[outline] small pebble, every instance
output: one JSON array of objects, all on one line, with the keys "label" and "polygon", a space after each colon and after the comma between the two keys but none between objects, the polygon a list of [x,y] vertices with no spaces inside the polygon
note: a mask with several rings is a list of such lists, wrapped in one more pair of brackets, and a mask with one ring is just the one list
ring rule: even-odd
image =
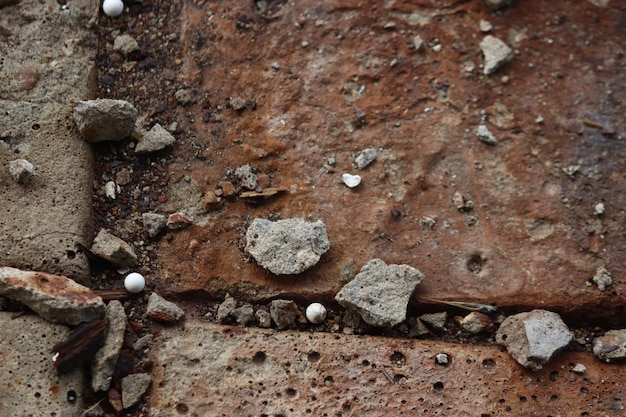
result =
[{"label": "small pebble", "polygon": [[18,183],[25,183],[35,174],[35,170],[33,164],[28,161],[24,159],[17,159],[9,162],[9,169],[10,173],[14,180]]},{"label": "small pebble", "polygon": [[594,213],[596,216],[600,216],[604,214],[605,212],[605,205],[601,202],[594,206]]},{"label": "small pebble", "polygon": [[582,363],[578,363],[572,368],[572,372],[579,374],[584,374],[586,371],[586,367]]},{"label": "small pebble", "polygon": [[322,304],[318,303],[312,303],[307,307],[306,312],[306,317],[310,322],[314,324],[318,324],[322,323],[325,319],[327,314],[327,310]]},{"label": "small pebble", "polygon": [[102,7],[103,11],[107,16],[112,17],[117,17],[121,15],[124,9],[124,4],[122,0],[104,0]]},{"label": "small pebble", "polygon": [[449,357],[448,355],[444,353],[439,353],[441,354],[437,354],[435,358],[437,364],[442,365],[448,365],[449,363]]},{"label": "small pebble", "polygon": [[144,290],[145,286],[145,278],[141,274],[134,272],[127,275],[124,281],[124,285],[127,291],[135,294],[140,292]]},{"label": "small pebble", "polygon": [[346,173],[345,172],[342,176],[342,181],[343,179],[344,184],[350,188],[354,188],[358,186],[361,182],[362,178],[360,175],[353,175]]},{"label": "small pebble", "polygon": [[17,83],[20,89],[25,90],[29,90],[35,87],[38,82],[40,78],[40,73],[35,67],[22,67],[16,70],[14,74],[14,79]]},{"label": "small pebble", "polygon": [[484,20],[480,20],[479,25],[481,32],[489,32],[493,29],[493,25],[488,21]]}]

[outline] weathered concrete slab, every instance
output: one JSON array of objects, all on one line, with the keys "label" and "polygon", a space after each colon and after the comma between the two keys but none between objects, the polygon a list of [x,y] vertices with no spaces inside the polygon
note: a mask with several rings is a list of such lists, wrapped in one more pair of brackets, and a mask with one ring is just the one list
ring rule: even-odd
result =
[{"label": "weathered concrete slab", "polygon": [[[94,33],[85,27],[98,8],[98,0],[74,0],[66,9],[54,0],[39,1],[27,0],[3,8],[0,17],[0,27],[4,28],[0,47],[1,64],[0,77],[0,198],[3,214],[0,218],[0,264],[31,270],[37,270],[67,276],[85,283],[89,275],[87,259],[76,243],[89,247],[92,237],[91,195],[92,191],[92,161],[91,150],[74,129],[69,101],[90,98],[94,95],[96,37]],[[29,184],[19,184],[12,180],[8,171],[8,162],[17,158],[25,158],[33,164],[37,174]]]},{"label": "weathered concrete slab", "polygon": [[21,416],[46,417],[54,415],[59,416],[78,416],[84,409],[84,394],[86,390],[84,372],[79,369],[66,374],[57,375],[53,367],[51,350],[55,344],[61,341],[70,333],[66,326],[50,323],[35,315],[26,315],[15,318],[15,313],[0,312],[0,386],[0,416]]},{"label": "weathered concrete slab", "polygon": [[[290,416],[311,415],[368,415],[385,410],[385,415],[446,415],[467,416],[490,415],[534,415],[542,409],[553,415],[569,415],[574,409],[577,415],[612,415],[623,406],[626,390],[621,367],[602,363],[590,353],[565,352],[538,372],[527,371],[497,347],[479,346],[322,333],[282,332],[207,324],[193,322],[181,327],[167,329],[155,340],[152,350],[154,363],[150,415],[156,417],[180,415],[243,416],[274,415]],[[436,365],[435,356],[442,353],[448,354],[449,366]],[[571,371],[576,363],[583,363],[587,369],[584,376]]]}]

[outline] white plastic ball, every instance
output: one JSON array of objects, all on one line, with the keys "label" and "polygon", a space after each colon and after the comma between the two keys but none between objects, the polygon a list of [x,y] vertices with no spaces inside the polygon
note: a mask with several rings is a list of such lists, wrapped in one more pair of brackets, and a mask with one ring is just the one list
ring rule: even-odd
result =
[{"label": "white plastic ball", "polygon": [[122,0],[104,0],[103,5],[102,3],[102,8],[105,14],[110,17],[117,17],[121,15],[124,9],[124,4]]},{"label": "white plastic ball", "polygon": [[307,307],[306,312],[306,317],[308,321],[314,324],[318,324],[322,323],[325,319],[327,315],[327,310],[322,304],[318,303],[312,303]]},{"label": "white plastic ball", "polygon": [[127,291],[131,293],[138,293],[144,290],[145,286],[145,278],[140,274],[135,272],[127,275],[124,281],[124,285]]}]

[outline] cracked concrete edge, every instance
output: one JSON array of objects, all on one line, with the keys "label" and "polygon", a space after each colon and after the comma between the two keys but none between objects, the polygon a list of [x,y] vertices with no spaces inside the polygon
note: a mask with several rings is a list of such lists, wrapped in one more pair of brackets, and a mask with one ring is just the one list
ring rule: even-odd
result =
[{"label": "cracked concrete edge", "polygon": [[[53,0],[40,1],[30,0],[3,8],[0,25],[12,32],[0,46],[0,54],[3,58],[0,73],[0,113],[6,122],[0,125],[0,197],[4,212],[0,222],[0,265],[63,275],[85,284],[90,280],[88,259],[81,247],[90,247],[93,236],[92,196],[93,160],[92,150],[76,130],[71,115],[71,101],[95,98],[97,86],[97,71],[95,65],[97,38],[95,32],[89,28],[97,15],[99,4],[97,0],[73,1],[66,10]],[[27,184],[17,184],[8,173],[8,162],[18,158],[26,159],[35,166],[36,176]],[[41,77],[31,90],[22,90],[14,78],[14,73],[24,66],[34,67]]]},{"label": "cracked concrete edge", "polygon": [[[472,346],[443,342],[336,334],[264,330],[189,321],[185,326],[165,329],[155,340],[151,349],[153,386],[149,404],[149,416],[156,417],[179,415],[323,415],[373,415],[383,409],[388,414],[439,414],[464,416],[513,414],[530,415],[540,410],[568,414],[573,409],[593,415],[611,414],[626,391],[620,367],[601,363],[589,352],[563,352],[541,370],[533,372],[522,367],[497,346]],[[447,366],[437,364],[435,357],[444,352],[449,360]],[[578,362],[588,368],[583,375],[573,371]]]}]

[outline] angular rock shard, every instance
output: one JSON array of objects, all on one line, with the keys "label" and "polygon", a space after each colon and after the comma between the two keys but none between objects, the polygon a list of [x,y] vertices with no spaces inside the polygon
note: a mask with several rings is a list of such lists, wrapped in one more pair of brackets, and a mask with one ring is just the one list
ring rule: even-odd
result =
[{"label": "angular rock shard", "polygon": [[484,57],[484,74],[489,75],[493,74],[498,69],[506,63],[512,60],[513,56],[512,49],[501,40],[488,34],[480,43],[480,49],[482,50]]},{"label": "angular rock shard", "polygon": [[74,104],[73,115],[75,123],[84,139],[90,143],[105,141],[119,141],[131,135],[134,129],[138,114],[137,109],[130,103],[122,100],[100,99],[95,100],[79,101]]},{"label": "angular rock shard", "polygon": [[609,362],[626,359],[626,329],[619,330],[612,330],[607,332],[602,336],[594,340],[593,345],[593,353],[600,359],[606,362]]},{"label": "angular rock shard", "polygon": [[544,310],[534,310],[530,312],[521,313],[506,318],[496,333],[496,342],[505,346],[512,357],[523,366],[532,370],[538,370],[569,344],[573,337],[572,333],[557,313]]},{"label": "angular rock shard", "polygon": [[342,288],[335,298],[337,302],[346,308],[357,311],[365,322],[373,326],[386,327],[391,327],[405,320],[409,300],[417,285],[423,280],[424,276],[419,270],[407,265],[388,265],[380,259],[373,259],[364,266],[356,277]]},{"label": "angular rock shard", "polygon": [[123,306],[118,300],[112,300],[107,307],[106,318],[108,323],[107,332],[104,344],[97,352],[92,362],[92,387],[95,392],[102,391],[106,391],[110,388],[110,384],[124,339],[124,335],[127,320]]},{"label": "angular rock shard", "polygon": [[98,234],[94,239],[93,244],[90,250],[96,255],[101,257],[106,260],[119,267],[127,267],[134,266],[137,261],[137,256],[131,246],[122,240],[103,229]]},{"label": "angular rock shard", "polygon": [[165,129],[161,125],[157,123],[140,139],[135,148],[135,152],[139,154],[153,152],[163,149],[175,143],[175,138]]},{"label": "angular rock shard", "polygon": [[246,249],[260,265],[276,274],[298,274],[316,265],[322,254],[331,249],[324,223],[319,220],[313,224],[302,219],[287,219],[274,222],[264,219],[257,218],[252,222],[246,234]]},{"label": "angular rock shard", "polygon": [[0,267],[0,294],[24,304],[48,321],[75,325],[103,317],[105,312],[105,306],[101,298],[92,292],[89,288],[85,287],[66,277],[39,272],[25,271],[9,267]]},{"label": "angular rock shard", "polygon": [[147,308],[147,315],[152,319],[166,323],[174,323],[182,319],[185,313],[182,309],[175,304],[166,300],[157,294],[156,293],[152,293],[149,298]]}]

